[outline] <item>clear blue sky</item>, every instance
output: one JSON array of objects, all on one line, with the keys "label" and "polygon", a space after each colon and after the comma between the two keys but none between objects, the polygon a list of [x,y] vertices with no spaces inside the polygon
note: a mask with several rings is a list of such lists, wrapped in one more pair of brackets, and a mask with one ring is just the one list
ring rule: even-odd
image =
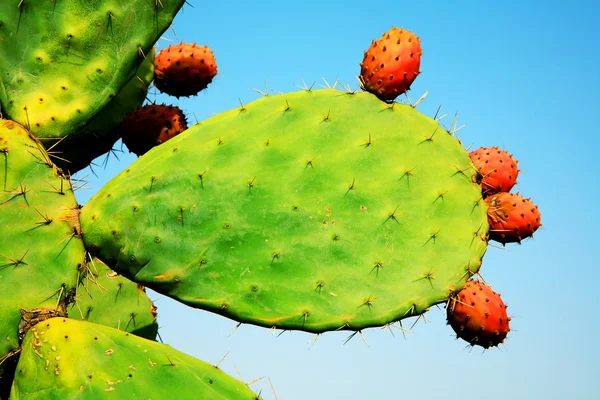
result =
[{"label": "clear blue sky", "polygon": [[[522,172],[517,189],[540,206],[543,226],[534,239],[502,249],[489,248],[481,273],[506,301],[514,321],[506,346],[482,352],[480,348],[467,349],[462,341],[455,341],[441,309],[432,309],[427,315],[429,323],[419,321],[405,340],[399,331],[394,337],[376,328],[363,331],[368,347],[358,335],[344,346],[347,333],[332,333],[321,336],[312,347],[310,334],[286,332],[279,337],[271,331],[243,324],[231,337],[235,322],[185,307],[152,292],[159,310],[162,339],[176,348],[213,364],[230,352],[221,365],[225,371],[246,381],[266,377],[250,386],[266,399],[275,399],[267,378],[271,379],[279,400],[322,399],[596,399],[600,398],[599,335],[600,275],[597,258],[592,256],[598,222],[598,150],[600,142],[597,130],[600,59],[599,5],[592,1],[413,1],[409,2],[319,1],[260,1],[254,2],[189,0],[164,39],[203,43],[213,49],[221,72],[207,90],[194,99],[182,100],[152,94],[155,101],[176,104],[184,110],[192,122],[238,106],[238,98],[246,104],[260,96],[249,87],[287,92],[297,90],[302,78],[308,83],[338,80],[355,85],[361,59],[371,41],[393,26],[408,28],[420,36],[423,48],[422,71],[409,93],[414,100],[429,89],[429,95],[419,109],[432,117],[440,104],[448,120],[458,111],[459,123],[468,125],[458,135],[466,147],[499,145],[515,154]],[[77,192],[81,204],[136,157],[120,153],[120,162],[111,157],[107,169],[94,168],[98,176],[88,175],[90,189]],[[161,39],[159,44],[165,48],[170,42]]]}]

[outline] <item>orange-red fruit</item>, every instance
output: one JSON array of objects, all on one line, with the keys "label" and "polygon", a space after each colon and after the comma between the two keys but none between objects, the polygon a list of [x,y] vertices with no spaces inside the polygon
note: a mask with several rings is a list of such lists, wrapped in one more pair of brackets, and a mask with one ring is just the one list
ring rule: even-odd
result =
[{"label": "orange-red fruit", "polygon": [[213,53],[207,46],[199,46],[195,44],[181,43],[177,45],[169,47],[159,52],[155,58],[155,69],[154,84],[159,91],[176,97],[197,95],[196,94],[206,88],[217,74],[217,64]]},{"label": "orange-red fruit", "polygon": [[496,147],[487,148],[483,147],[470,153],[470,157],[481,176],[482,193],[484,197],[501,192],[509,192],[515,184],[519,171],[516,160],[507,152]]},{"label": "orange-red fruit", "polygon": [[510,242],[521,242],[521,240],[531,236],[541,225],[541,216],[537,206],[529,199],[513,193],[500,193],[489,196],[484,200],[487,206],[488,222],[490,226],[489,234],[489,238],[504,244]]},{"label": "orange-red fruit", "polygon": [[447,318],[448,322],[456,333],[458,338],[461,338],[473,345],[478,345],[486,348],[497,346],[504,341],[510,329],[509,323],[510,319],[507,315],[506,306],[498,294],[489,287],[478,281],[468,281],[463,289],[451,298],[447,306]]},{"label": "orange-red fruit", "polygon": [[372,42],[371,47],[365,52],[363,61],[361,65],[361,79],[365,90],[374,94],[383,101],[390,101],[407,91],[420,72],[420,59],[422,54],[419,37],[407,30],[394,27],[377,40]]},{"label": "orange-red fruit", "polygon": [[159,144],[163,143],[187,129],[187,125],[186,118],[182,111],[176,106],[159,105],[146,105],[135,110],[127,115],[120,125],[120,131],[123,142],[128,148],[132,152],[140,156]]}]

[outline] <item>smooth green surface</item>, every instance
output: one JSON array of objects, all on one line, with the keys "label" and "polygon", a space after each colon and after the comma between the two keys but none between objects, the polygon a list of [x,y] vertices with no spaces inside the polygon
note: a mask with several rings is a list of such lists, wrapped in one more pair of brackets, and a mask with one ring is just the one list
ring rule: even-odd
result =
[{"label": "smooth green surface", "polygon": [[156,309],[147,295],[144,288],[132,282],[110,269],[101,260],[93,259],[88,262],[80,280],[75,301],[69,308],[69,317],[74,319],[83,320],[116,328],[155,341],[158,329],[156,318]]},{"label": "smooth green surface", "polygon": [[169,346],[137,337],[131,334],[101,325],[61,318],[53,318],[40,323],[29,332],[23,343],[23,348],[11,394],[11,399],[45,399],[49,400],[80,399],[216,399],[233,400],[242,399],[249,400],[258,398],[246,385],[232,378],[214,366],[177,351]]},{"label": "smooth green surface", "polygon": [[48,156],[40,143],[32,139],[23,128],[11,121],[0,120],[0,359],[12,350],[18,348],[18,328],[21,317],[20,309],[30,310],[38,308],[61,309],[65,312],[65,307],[74,293],[78,274],[78,267],[83,263],[85,250],[77,229],[77,206],[69,181],[60,176],[57,169],[49,161]]},{"label": "smooth green surface", "polygon": [[46,138],[59,138],[72,134],[81,128],[111,100],[131,78],[154,44],[171,23],[174,16],[184,3],[184,0],[131,0],[127,1],[111,0],[3,0],[0,4],[0,100],[6,117],[12,119],[31,129],[36,136]]},{"label": "smooth green surface", "polygon": [[220,313],[239,321],[283,329],[298,329],[315,332],[380,326],[424,311],[430,306],[445,300],[451,290],[460,289],[471,273],[476,272],[486,248],[487,220],[479,186],[471,182],[475,171],[464,148],[434,121],[406,105],[389,106],[367,93],[350,94],[333,90],[319,90],[264,97],[248,105],[211,118],[148,153],[101,189],[83,208],[81,220],[85,245],[113,268],[137,282],[193,306]]}]

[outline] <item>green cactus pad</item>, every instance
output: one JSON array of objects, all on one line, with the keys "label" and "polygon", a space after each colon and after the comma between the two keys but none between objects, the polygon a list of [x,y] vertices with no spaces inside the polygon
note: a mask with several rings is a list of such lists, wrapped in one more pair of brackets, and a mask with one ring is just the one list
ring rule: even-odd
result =
[{"label": "green cactus pad", "polygon": [[476,172],[465,149],[432,119],[403,104],[385,104],[369,93],[349,93],[326,89],[263,97],[255,102],[211,118],[147,153],[98,192],[82,210],[81,220],[85,245],[117,271],[141,284],[194,307],[206,309],[239,321],[263,326],[319,332],[340,329],[356,330],[381,325],[425,312],[430,306],[445,301],[451,292],[462,288],[466,279],[478,269],[487,246],[487,219],[479,185],[474,183]]},{"label": "green cactus pad", "polygon": [[232,378],[214,366],[177,351],[169,346],[137,337],[131,334],[101,325],[62,318],[54,318],[45,321],[32,328],[23,342],[23,348],[11,394],[11,399],[43,399],[52,400],[75,399],[219,399],[228,400],[241,399],[250,400],[258,398],[246,385]]},{"label": "green cactus pad", "polygon": [[119,133],[118,127],[127,114],[143,104],[147,94],[148,88],[154,78],[154,50],[152,50],[139,67],[137,72],[115,97],[82,128],[77,132],[66,138],[62,138],[55,141],[46,139],[44,143],[47,148],[52,148],[52,153],[56,156],[53,160],[60,168],[71,175],[87,167],[95,158],[112,150],[115,143],[119,138]]},{"label": "green cactus pad", "polygon": [[160,36],[168,27],[185,0],[93,0],[61,0],[57,1],[39,0],[3,0],[0,4],[0,43],[0,99],[5,115],[27,127],[39,138],[58,138],[73,134],[82,127],[110,101],[132,77],[138,67]]},{"label": "green cactus pad", "polygon": [[80,281],[74,304],[68,309],[69,317],[116,328],[151,340],[155,340],[158,330],[158,325],[156,319],[156,309],[143,288],[108,268],[103,262],[96,258],[87,263],[84,277]]},{"label": "green cactus pad", "polygon": [[[79,234],[78,221],[78,209],[70,184],[50,161],[48,155],[39,142],[29,136],[22,127],[11,121],[0,120],[0,339],[0,359],[19,348],[19,338],[30,323],[40,318],[64,314],[75,292],[79,266],[83,263],[85,251]],[[21,314],[26,309],[29,313]]]}]

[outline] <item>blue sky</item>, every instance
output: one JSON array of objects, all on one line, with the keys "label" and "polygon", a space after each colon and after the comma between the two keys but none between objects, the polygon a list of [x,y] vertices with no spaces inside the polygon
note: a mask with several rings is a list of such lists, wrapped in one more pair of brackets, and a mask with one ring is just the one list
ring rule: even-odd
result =
[{"label": "blue sky", "polygon": [[[193,7],[186,5],[159,45],[185,41],[208,45],[215,53],[220,73],[208,89],[196,98],[181,100],[153,93],[151,99],[177,105],[185,111],[191,123],[256,99],[265,86],[281,92],[295,91],[303,78],[308,84],[339,81],[355,85],[364,49],[391,26],[405,27],[420,36],[423,50],[421,73],[409,92],[413,100],[430,91],[418,110],[432,117],[439,105],[449,121],[458,112],[459,124],[467,124],[457,135],[467,147],[499,145],[518,157],[522,172],[516,189],[540,206],[543,225],[534,238],[502,249],[491,247],[485,257],[481,273],[509,305],[513,328],[505,346],[483,352],[480,348],[468,349],[462,341],[455,341],[441,309],[430,310],[427,324],[420,320],[405,338],[398,330],[393,337],[378,328],[364,331],[365,342],[358,336],[344,345],[348,332],[324,334],[311,346],[314,336],[297,332],[280,333],[245,325],[229,336],[237,324],[224,318],[188,308],[152,292],[159,309],[162,339],[176,348],[213,364],[227,354],[220,367],[230,374],[248,381],[265,377],[250,386],[266,399],[275,399],[269,378],[279,399],[389,399],[402,397],[424,399],[600,399],[597,305],[600,301],[598,264],[593,254],[598,213],[596,206],[599,193],[596,162],[599,142],[597,128],[600,58],[600,35],[596,26],[600,13],[595,2],[518,1],[414,1],[410,2],[316,1],[204,2],[189,0]],[[90,189],[76,192],[81,204],[136,157],[119,153],[119,161],[111,157],[107,169],[95,168],[96,177],[85,169]]]}]

